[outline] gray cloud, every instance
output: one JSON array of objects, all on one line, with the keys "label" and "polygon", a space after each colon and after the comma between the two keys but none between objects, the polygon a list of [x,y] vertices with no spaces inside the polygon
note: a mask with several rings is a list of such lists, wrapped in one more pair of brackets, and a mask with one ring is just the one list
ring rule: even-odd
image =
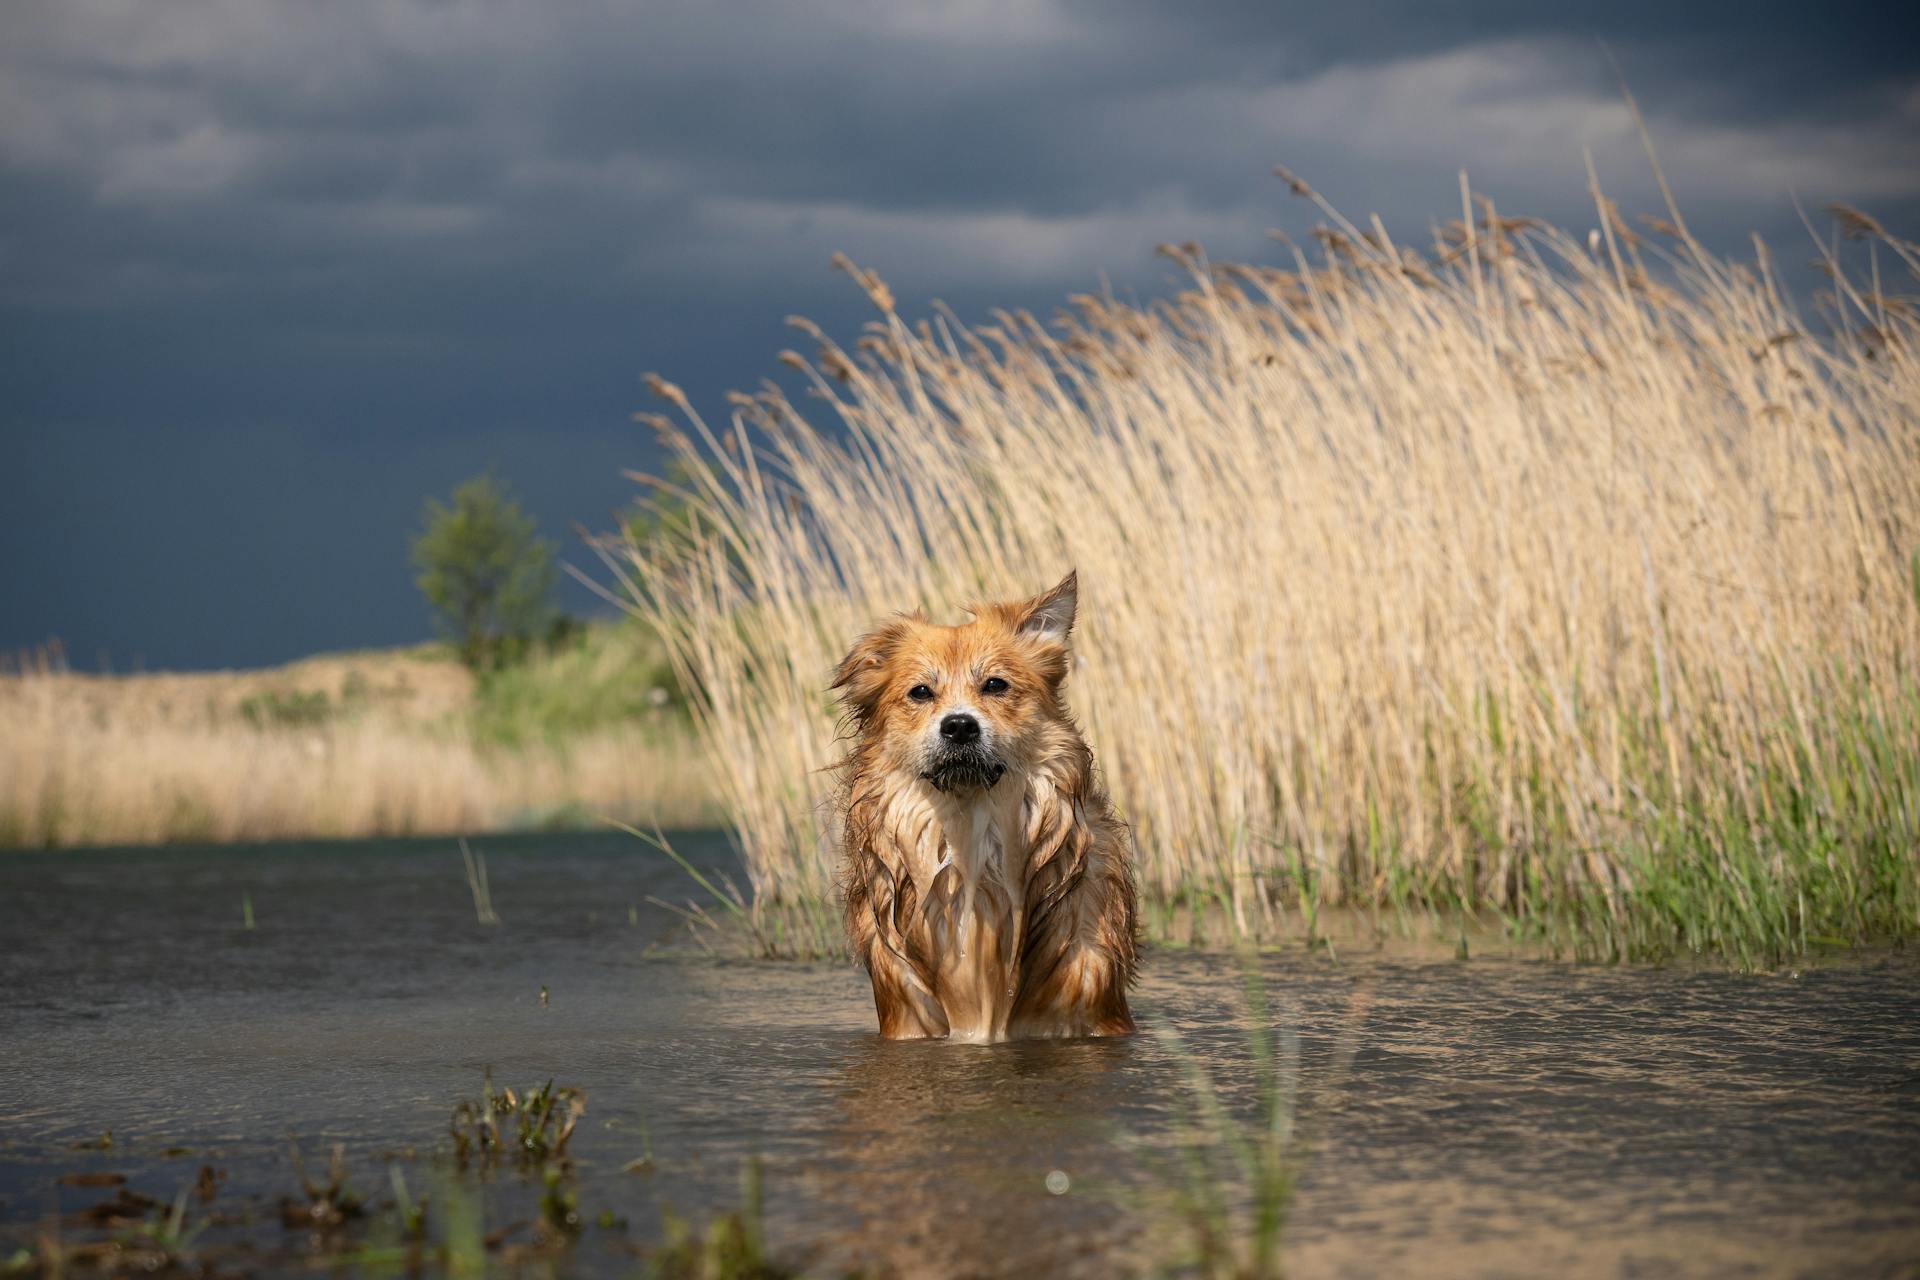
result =
[{"label": "gray cloud", "polygon": [[[615,458],[644,465],[647,441],[621,428],[642,369],[661,368],[704,398],[768,374],[793,310],[845,330],[862,318],[862,300],[824,268],[834,249],[880,268],[908,304],[1050,306],[1101,276],[1149,292],[1167,278],[1150,249],[1162,239],[1200,239],[1219,257],[1268,254],[1267,226],[1311,221],[1266,175],[1284,160],[1354,214],[1378,210],[1403,237],[1452,214],[1461,165],[1506,207],[1577,223],[1587,218],[1583,148],[1628,207],[1651,208],[1654,193],[1601,42],[1633,82],[1692,223],[1729,248],[1750,231],[1799,236],[1790,198],[1857,201],[1910,229],[1920,212],[1920,69],[1912,20],[1829,7],[1746,6],[1726,18],[1675,5],[1617,4],[1584,16],[1519,4],[1281,6],[840,0],[817,4],[380,2],[18,0],[0,64],[0,434],[35,465],[0,520],[10,601],[0,648],[62,631],[82,650],[145,651],[154,661],[263,660],[320,642],[311,611],[276,603],[239,638],[202,608],[125,613],[101,603],[225,553],[234,614],[262,606],[274,548],[312,558],[303,533],[352,508],[357,474],[376,474],[388,499],[362,525],[338,581],[394,574],[405,523],[396,513],[493,458],[537,495],[544,518],[601,520]],[[423,621],[400,589],[330,602],[326,615],[372,642],[418,633]],[[246,557],[188,535],[208,519],[245,531]],[[314,478],[264,507],[252,498],[288,468]],[[110,555],[79,530],[140,530]]]}]

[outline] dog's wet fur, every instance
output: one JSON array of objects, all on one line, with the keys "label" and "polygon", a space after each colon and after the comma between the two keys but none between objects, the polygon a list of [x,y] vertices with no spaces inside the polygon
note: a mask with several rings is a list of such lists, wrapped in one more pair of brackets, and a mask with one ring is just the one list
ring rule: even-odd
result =
[{"label": "dog's wet fur", "polygon": [[1077,578],[1071,573],[1052,590],[1023,601],[974,606],[968,623],[941,627],[916,614],[888,618],[859,640],[834,674],[853,737],[839,804],[845,847],[842,873],[847,927],[853,950],[870,976],[882,1034],[892,1038],[948,1037],[986,1043],[1018,1038],[1120,1035],[1134,1030],[1126,996],[1137,962],[1137,901],[1128,836],[1095,777],[1090,752],[1063,707],[1060,690],[1071,666],[1070,637],[1077,606]]}]

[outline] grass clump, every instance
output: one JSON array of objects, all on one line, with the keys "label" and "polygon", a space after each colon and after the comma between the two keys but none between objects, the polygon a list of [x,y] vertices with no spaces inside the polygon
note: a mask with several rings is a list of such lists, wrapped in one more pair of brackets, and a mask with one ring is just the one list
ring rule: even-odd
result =
[{"label": "grass clump", "polygon": [[1501,920],[1516,935],[1579,956],[1647,958],[1696,953],[1748,966],[1920,929],[1920,314],[1883,282],[1920,276],[1920,250],[1885,236],[1829,254],[1820,323],[1803,318],[1765,251],[1744,263],[1712,256],[1670,215],[1664,243],[1643,239],[1600,197],[1594,237],[1504,216],[1478,196],[1420,252],[1342,217],[1297,181],[1324,217],[1313,248],[1277,266],[1212,264],[1193,246],[1166,248],[1189,287],[1143,308],[1083,294],[1052,325],[1015,313],[972,328],[946,313],[910,322],[873,274],[845,264],[880,312],[851,350],[798,321],[817,354],[782,353],[822,408],[818,416],[775,387],[735,399],[731,422],[715,429],[671,383],[653,382],[677,416],[656,418],[680,477],[658,492],[684,518],[610,548],[640,614],[664,640],[749,870],[756,912],[831,901],[838,846],[827,798],[840,748],[825,684],[852,637],[879,615],[919,607],[950,618],[969,600],[1019,595],[1077,565],[1084,599],[1070,698],[1140,848],[1143,889],[1159,904],[1218,897],[1237,937],[1270,937],[1321,905]]},{"label": "grass clump", "polygon": [[523,1170],[541,1170],[567,1163],[567,1148],[580,1117],[585,1114],[585,1094],[568,1086],[556,1087],[551,1079],[522,1096],[510,1087],[494,1090],[490,1070],[486,1075],[480,1100],[463,1100],[454,1107],[449,1126],[456,1162],[463,1168],[470,1163],[490,1165],[505,1161]]}]

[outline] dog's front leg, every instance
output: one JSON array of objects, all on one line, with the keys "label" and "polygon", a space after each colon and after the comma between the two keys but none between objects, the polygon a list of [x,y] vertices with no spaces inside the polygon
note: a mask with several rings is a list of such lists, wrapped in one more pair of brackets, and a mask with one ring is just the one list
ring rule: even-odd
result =
[{"label": "dog's front leg", "polygon": [[1013,1011],[1012,1030],[1018,1039],[1127,1035],[1136,1029],[1126,1000],[1136,954],[1136,899],[1123,832],[1104,823],[1092,829],[1073,826],[1052,848],[1028,884],[1030,919],[1022,967],[1022,985]]},{"label": "dog's front leg", "polygon": [[880,1033],[888,1039],[942,1038],[949,1034],[949,1024],[942,1006],[909,960],[877,940],[863,960],[872,985]]},{"label": "dog's front leg", "polygon": [[948,1018],[933,990],[929,974],[905,953],[906,942],[898,919],[902,906],[910,910],[914,896],[910,880],[902,889],[889,868],[877,858],[868,860],[867,876],[851,885],[847,903],[849,939],[855,954],[870,978],[881,1035],[890,1039],[944,1038],[949,1033]]}]

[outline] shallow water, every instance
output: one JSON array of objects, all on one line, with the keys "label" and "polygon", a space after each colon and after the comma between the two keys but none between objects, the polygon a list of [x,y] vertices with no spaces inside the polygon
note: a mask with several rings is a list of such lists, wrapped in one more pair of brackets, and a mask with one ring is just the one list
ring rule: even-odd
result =
[{"label": "shallow water", "polygon": [[[586,1090],[588,1111],[573,1144],[580,1209],[625,1218],[625,1230],[591,1226],[555,1265],[563,1274],[632,1274],[635,1248],[658,1238],[661,1200],[696,1218],[737,1204],[742,1162],[764,1157],[769,1238],[822,1273],[1109,1275],[1145,1269],[1180,1245],[1178,1226],[1149,1211],[1150,1163],[1187,1117],[1190,1094],[1176,1051],[1161,1039],[984,1047],[880,1042],[861,976],[846,966],[716,961],[694,951],[677,919],[645,898],[692,896],[684,872],[627,837],[543,836],[483,840],[500,926],[477,926],[458,853],[444,840],[0,856],[0,1260],[52,1221],[111,1194],[58,1183],[62,1174],[111,1171],[166,1201],[209,1164],[224,1172],[200,1246],[252,1271],[283,1269],[309,1244],[281,1228],[274,1204],[297,1186],[286,1152],[292,1134],[315,1167],[341,1142],[356,1187],[382,1198],[392,1156],[417,1192],[446,1178],[450,1106],[478,1093],[483,1070],[516,1087],[551,1078]],[[1298,1036],[1302,1124],[1319,1137],[1286,1234],[1290,1275],[1912,1275],[1920,1264],[1920,962],[1900,954],[1783,976],[1571,967],[1524,961],[1406,962],[1345,951],[1338,964],[1298,951],[1261,960],[1277,1025]],[[1255,1105],[1239,968],[1225,957],[1172,952],[1149,956],[1138,998],[1151,1018],[1176,1030],[1240,1116]],[[501,1171],[481,1189],[490,1228],[530,1216],[535,1189]],[[729,861],[716,837],[685,837],[679,847],[710,866]],[[109,1129],[111,1150],[71,1150]],[[652,1172],[621,1172],[650,1147]],[[244,892],[257,927],[241,928]]]}]

